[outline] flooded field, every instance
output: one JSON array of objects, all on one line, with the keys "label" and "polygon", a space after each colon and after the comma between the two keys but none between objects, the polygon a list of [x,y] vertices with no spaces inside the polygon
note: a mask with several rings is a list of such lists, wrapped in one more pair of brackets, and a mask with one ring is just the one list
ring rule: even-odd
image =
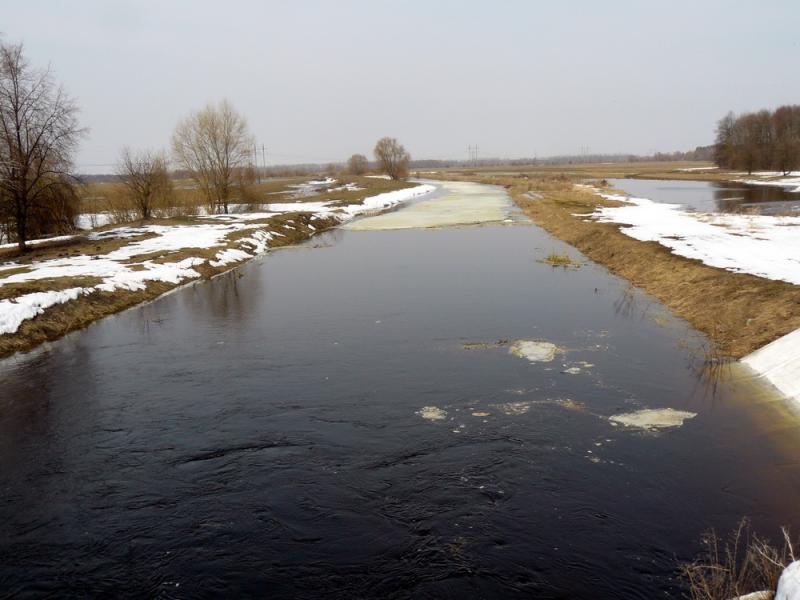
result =
[{"label": "flooded field", "polygon": [[[363,230],[334,230],[301,247],[275,251],[213,281],[193,285],[75,333],[37,352],[0,362],[0,590],[6,596],[102,596],[183,598],[250,596],[277,598],[648,598],[677,596],[676,561],[693,557],[706,528],[728,531],[746,514],[763,535],[777,535],[779,525],[797,523],[799,421],[793,409],[732,366],[706,364],[705,340],[653,300],[589,261],[578,268],[554,268],[541,261],[551,252],[578,253],[519,218],[498,187],[448,188],[403,210],[363,221]],[[446,224],[489,220],[481,226],[433,228],[427,215],[447,213]],[[469,205],[454,208],[453,193]]]},{"label": "flooded field", "polygon": [[744,213],[761,214],[796,214],[800,209],[800,193],[777,186],[757,185],[729,182],[713,182],[670,180],[625,179],[610,179],[609,184],[635,197],[647,198],[653,201],[676,204],[691,210],[702,212]]}]

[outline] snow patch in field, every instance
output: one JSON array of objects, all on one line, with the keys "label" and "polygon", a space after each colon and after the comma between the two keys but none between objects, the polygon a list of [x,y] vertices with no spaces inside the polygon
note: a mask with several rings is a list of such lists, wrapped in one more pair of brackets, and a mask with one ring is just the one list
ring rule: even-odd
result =
[{"label": "snow patch in field", "polygon": [[11,300],[0,300],[0,334],[13,333],[17,331],[21,323],[43,313],[45,309],[58,304],[62,304],[68,301],[76,299],[79,295],[90,293],[92,289],[78,287],[57,291],[37,292],[24,295]]},{"label": "snow patch in field", "polygon": [[597,194],[607,199],[625,202],[621,207],[599,207],[590,216],[600,222],[619,224],[622,233],[640,241],[654,241],[668,248],[676,255],[698,260],[707,265],[739,273],[746,273],[765,278],[800,284],[800,217],[780,217],[776,216],[687,212],[678,205],[653,202],[649,199],[607,194],[595,189]]},{"label": "snow patch in field", "polygon": [[[30,247],[34,247],[51,243],[56,243],[64,241],[68,241],[76,238],[78,236],[72,235],[63,235],[54,237],[30,240],[26,243]],[[14,243],[0,244],[0,250],[5,249],[14,249],[18,247],[18,243]]]}]

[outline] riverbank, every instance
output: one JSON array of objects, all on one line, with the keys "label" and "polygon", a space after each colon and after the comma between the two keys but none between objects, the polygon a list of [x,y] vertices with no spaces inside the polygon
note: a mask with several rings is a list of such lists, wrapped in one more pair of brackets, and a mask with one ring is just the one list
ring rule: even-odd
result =
[{"label": "riverbank", "polygon": [[[744,273],[736,273],[703,264],[700,260],[689,259],[672,253],[670,249],[654,241],[640,241],[622,233],[618,224],[599,221],[588,217],[600,210],[625,206],[625,202],[613,199],[610,191],[604,198],[589,187],[582,187],[578,179],[564,175],[520,175],[461,175],[464,180],[503,185],[520,208],[537,224],[553,235],[572,245],[591,259],[651,294],[715,343],[716,348],[708,352],[715,357],[741,358],[800,327],[800,287],[784,281],[777,281]],[[447,179],[459,177],[449,173]]]},{"label": "riverbank", "polygon": [[27,350],[81,328],[98,319],[151,299],[188,282],[210,278],[229,270],[273,248],[302,242],[313,235],[362,215],[382,211],[432,191],[434,186],[379,180],[367,181],[357,188],[331,187],[336,181],[326,181],[329,192],[291,202],[269,203],[253,207],[250,211],[224,215],[202,215],[110,226],[61,241],[58,245],[42,244],[28,253],[0,265],[0,357]]}]

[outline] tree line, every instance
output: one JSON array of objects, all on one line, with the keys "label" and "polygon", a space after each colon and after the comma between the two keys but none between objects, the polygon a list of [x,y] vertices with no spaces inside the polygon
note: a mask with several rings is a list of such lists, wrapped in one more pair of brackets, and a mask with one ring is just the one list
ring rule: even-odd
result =
[{"label": "tree line", "polygon": [[750,173],[759,170],[778,171],[786,175],[800,167],[800,105],[785,105],[772,111],[764,110],[736,115],[730,112],[717,123],[714,162],[721,168],[744,170]]},{"label": "tree line", "polygon": [[[12,44],[0,39],[0,238],[15,240],[21,252],[27,251],[29,239],[44,235],[72,231],[80,209],[79,182],[73,175],[73,159],[79,143],[89,130],[79,124],[77,102],[57,83],[50,69],[37,69],[25,58],[23,44]],[[116,178],[124,187],[134,210],[142,220],[151,218],[155,207],[171,195],[170,156],[174,165],[192,178],[205,197],[210,212],[227,213],[232,197],[243,195],[246,186],[254,182],[255,165],[251,161],[253,142],[246,119],[226,99],[191,113],[178,123],[171,137],[170,155],[162,150],[123,148],[117,164]],[[373,152],[379,169],[394,179],[407,177],[410,155],[394,137],[378,140]],[[348,169],[352,174],[363,175],[370,165],[364,155],[356,154],[348,160]]]}]

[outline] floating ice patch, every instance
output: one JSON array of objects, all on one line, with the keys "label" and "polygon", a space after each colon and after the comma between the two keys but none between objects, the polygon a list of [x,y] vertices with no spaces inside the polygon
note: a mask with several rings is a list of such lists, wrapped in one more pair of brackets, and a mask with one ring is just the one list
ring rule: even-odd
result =
[{"label": "floating ice patch", "polygon": [[645,409],[629,413],[623,413],[609,417],[609,421],[613,424],[620,424],[625,426],[643,429],[652,431],[662,429],[682,426],[684,421],[696,417],[697,413],[676,410],[668,408],[666,409]]},{"label": "floating ice patch", "polygon": [[447,194],[442,197],[416,203],[400,211],[363,219],[347,225],[346,229],[357,230],[377,230],[444,227],[506,222],[512,215],[522,221],[527,219],[518,216],[513,203],[505,191],[498,187],[466,182],[445,182],[441,186]]},{"label": "floating ice patch", "polygon": [[446,411],[442,409],[435,406],[426,406],[415,412],[418,415],[424,419],[431,421],[438,421],[445,420],[447,415]]},{"label": "floating ice patch", "polygon": [[509,348],[510,353],[533,362],[548,362],[552,361],[560,350],[556,345],[549,342],[542,341],[516,340]]}]

